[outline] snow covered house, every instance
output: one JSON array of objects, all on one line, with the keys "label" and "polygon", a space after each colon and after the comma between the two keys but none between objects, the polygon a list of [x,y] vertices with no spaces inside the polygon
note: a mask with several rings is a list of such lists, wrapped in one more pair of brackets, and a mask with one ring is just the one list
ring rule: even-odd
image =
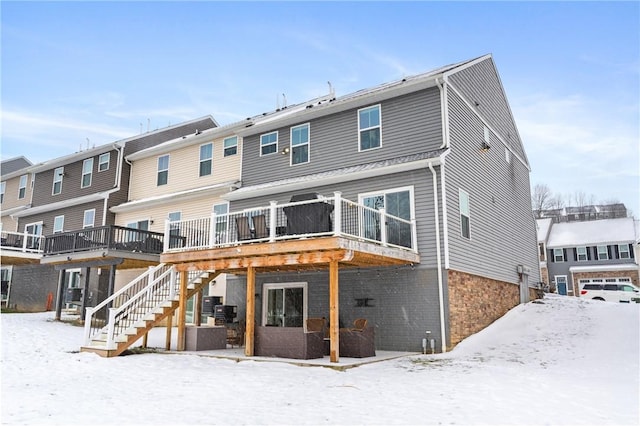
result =
[{"label": "snow covered house", "polygon": [[[551,224],[545,243],[549,283],[556,288],[557,293],[562,295],[579,296],[581,285],[594,282],[619,283],[630,282],[637,286],[639,285],[639,270],[636,258],[636,226],[634,218],[624,218],[608,219],[555,223]],[[546,228],[542,222],[549,219],[538,219],[539,230]],[[539,233],[539,240],[545,235]]]}]

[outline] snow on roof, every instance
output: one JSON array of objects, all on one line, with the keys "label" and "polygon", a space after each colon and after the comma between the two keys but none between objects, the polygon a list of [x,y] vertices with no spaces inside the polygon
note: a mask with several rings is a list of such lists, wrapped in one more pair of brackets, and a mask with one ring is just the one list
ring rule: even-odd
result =
[{"label": "snow on roof", "polygon": [[550,248],[572,247],[601,244],[610,243],[634,243],[635,235],[634,218],[618,218],[616,219],[609,219],[586,221],[559,223],[555,223],[551,228],[547,245]]},{"label": "snow on roof", "polygon": [[541,219],[537,219],[536,222],[538,242],[546,242],[552,223],[552,218],[543,218]]}]

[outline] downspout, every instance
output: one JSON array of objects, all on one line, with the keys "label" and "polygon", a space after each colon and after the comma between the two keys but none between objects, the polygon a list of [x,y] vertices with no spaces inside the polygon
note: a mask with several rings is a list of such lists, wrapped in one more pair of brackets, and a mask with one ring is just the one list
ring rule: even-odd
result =
[{"label": "downspout", "polygon": [[438,88],[440,92],[441,110],[442,130],[443,134],[443,140],[442,144],[439,148],[449,148],[450,144],[449,139],[448,110],[447,95],[447,86],[446,77],[443,77],[443,80],[440,80],[440,78],[436,78],[436,83]]},{"label": "downspout", "polygon": [[448,223],[447,202],[446,191],[445,168],[445,158],[449,151],[447,151],[441,155],[441,164],[440,168],[441,176],[441,197],[442,201],[443,229],[443,238],[444,260],[444,266],[445,270],[448,270],[450,266],[448,238]]},{"label": "downspout", "polygon": [[437,174],[431,162],[429,162],[429,169],[431,170],[433,179],[434,207],[436,238],[436,248],[437,268],[439,299],[440,325],[441,343],[441,349],[442,353],[446,353],[446,346],[445,323],[443,291],[441,260],[440,243],[439,220],[438,195],[437,180]]},{"label": "downspout", "polygon": [[102,226],[106,226],[107,212],[108,204],[108,200],[111,194],[120,190],[122,169],[122,163],[124,150],[124,146],[118,146],[118,144],[114,142],[113,147],[119,152],[118,157],[115,180],[113,189],[108,191],[107,192],[104,199],[103,211]]}]

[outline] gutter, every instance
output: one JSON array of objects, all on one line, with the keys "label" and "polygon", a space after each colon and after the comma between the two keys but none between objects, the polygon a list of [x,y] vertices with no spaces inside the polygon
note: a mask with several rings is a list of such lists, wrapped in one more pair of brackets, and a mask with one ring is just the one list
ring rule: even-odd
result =
[{"label": "gutter", "polygon": [[441,345],[442,354],[446,352],[446,344],[444,307],[443,290],[440,243],[439,220],[438,195],[437,180],[437,174],[431,162],[428,165],[432,173],[433,183],[435,221],[436,239],[437,276],[438,276],[439,303],[440,323]]},{"label": "gutter", "polygon": [[449,134],[449,130],[447,92],[447,88],[448,82],[445,74],[442,81],[439,77],[435,79],[437,86],[440,92],[441,108],[442,129],[443,135],[443,140],[442,144],[439,148],[448,148],[450,145]]}]

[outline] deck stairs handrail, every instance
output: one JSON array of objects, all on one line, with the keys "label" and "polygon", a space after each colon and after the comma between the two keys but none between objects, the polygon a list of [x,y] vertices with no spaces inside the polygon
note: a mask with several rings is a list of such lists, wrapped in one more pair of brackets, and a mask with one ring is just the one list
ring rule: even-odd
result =
[{"label": "deck stairs handrail", "polygon": [[[149,269],[95,307],[87,307],[84,324],[84,345],[80,350],[95,352],[103,356],[111,357],[116,356],[123,352],[151,329],[177,310],[179,306],[180,278],[173,265],[160,264]],[[195,271],[189,274],[187,285],[187,298],[191,297],[199,291],[220,273],[205,271]]]}]

